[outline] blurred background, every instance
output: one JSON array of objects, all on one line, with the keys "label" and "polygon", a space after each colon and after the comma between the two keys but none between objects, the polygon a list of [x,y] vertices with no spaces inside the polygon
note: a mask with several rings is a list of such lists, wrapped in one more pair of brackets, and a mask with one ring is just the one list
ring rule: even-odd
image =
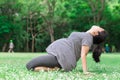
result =
[{"label": "blurred background", "polygon": [[13,42],[14,46],[14,51],[17,52],[44,52],[46,48],[49,44],[57,39],[61,38],[65,38],[68,37],[71,32],[76,31],[81,31],[79,32],[87,31],[93,25],[98,25],[102,27],[109,32],[109,36],[106,41],[102,44],[103,46],[103,51],[107,52],[119,52],[120,50],[120,0],[0,0],[0,52],[8,52],[10,42]]}]

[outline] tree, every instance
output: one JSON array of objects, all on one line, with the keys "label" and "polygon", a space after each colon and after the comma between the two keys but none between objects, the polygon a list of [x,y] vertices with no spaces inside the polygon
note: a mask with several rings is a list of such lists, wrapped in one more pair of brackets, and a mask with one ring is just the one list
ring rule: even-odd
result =
[{"label": "tree", "polygon": [[94,24],[99,24],[99,23],[102,19],[102,14],[105,8],[105,0],[97,0],[99,1],[93,0],[87,0],[92,12],[91,12],[93,16],[93,20]]},{"label": "tree", "polygon": [[31,52],[40,51],[45,51],[45,48],[52,42],[56,39],[58,39],[62,37],[67,37],[71,32],[76,31],[85,31],[89,29],[92,25],[99,25],[103,27],[109,32],[109,36],[107,40],[105,41],[109,43],[109,44],[113,44],[119,48],[119,42],[120,36],[119,38],[120,33],[119,31],[120,27],[118,26],[120,26],[119,22],[120,18],[119,11],[120,13],[120,4],[119,6],[120,1],[118,0],[97,0],[99,1],[93,0],[28,0],[0,0],[0,38],[1,42],[0,44],[0,48],[2,51],[6,51],[9,40],[12,39],[15,44],[15,51],[33,51]]},{"label": "tree", "polygon": [[40,8],[41,10],[40,4],[37,4],[41,1],[37,0],[36,1],[30,0],[29,2],[26,0],[20,2],[24,5],[21,12],[23,17],[22,17],[24,21],[25,19],[26,24],[25,27],[27,28],[25,28],[28,35],[26,41],[27,41],[26,44],[26,48],[28,52],[29,50],[29,42],[31,42],[31,51],[34,52],[35,46],[35,40],[36,36],[41,32],[40,28],[41,30],[41,26],[40,25],[38,25],[42,23],[38,21],[41,19],[40,12]]},{"label": "tree", "polygon": [[14,5],[18,2],[13,0],[12,1],[6,0],[4,2],[3,0],[1,4],[0,5],[0,20],[1,22],[0,27],[1,25],[0,31],[0,35],[3,37],[1,39],[3,40],[3,44],[2,51],[5,51],[6,50],[8,41],[12,38],[13,35],[16,28],[14,27],[16,27],[15,24],[16,26],[14,19],[15,14],[17,13],[19,8],[16,9],[15,6],[17,5]]}]

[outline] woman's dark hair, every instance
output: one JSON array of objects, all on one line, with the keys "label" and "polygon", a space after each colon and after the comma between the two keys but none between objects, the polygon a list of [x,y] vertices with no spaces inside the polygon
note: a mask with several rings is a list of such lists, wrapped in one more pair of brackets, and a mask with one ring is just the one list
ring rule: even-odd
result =
[{"label": "woman's dark hair", "polygon": [[97,33],[99,34],[93,37],[93,44],[99,44],[105,41],[106,38],[108,34],[106,31],[102,31]]},{"label": "woman's dark hair", "polygon": [[100,43],[104,42],[108,34],[106,31],[101,31],[103,32],[99,32],[98,35],[93,37],[93,44],[94,44],[98,45],[94,47],[96,48],[93,49],[93,55],[92,56],[95,62],[100,62],[100,59],[99,59],[102,52],[102,48],[100,47]]},{"label": "woman's dark hair", "polygon": [[100,56],[102,52],[102,47],[101,49],[100,45],[96,45],[98,46],[94,48],[93,51],[93,55],[92,56],[95,62],[100,62]]}]

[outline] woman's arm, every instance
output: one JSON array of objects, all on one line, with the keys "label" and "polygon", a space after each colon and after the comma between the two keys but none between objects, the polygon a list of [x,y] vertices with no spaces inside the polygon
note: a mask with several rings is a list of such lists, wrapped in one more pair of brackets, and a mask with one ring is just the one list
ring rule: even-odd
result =
[{"label": "woman's arm", "polygon": [[87,54],[89,51],[89,46],[82,46],[81,51],[81,55],[82,65],[83,73],[85,73],[86,75],[87,71],[87,63],[86,58]]}]

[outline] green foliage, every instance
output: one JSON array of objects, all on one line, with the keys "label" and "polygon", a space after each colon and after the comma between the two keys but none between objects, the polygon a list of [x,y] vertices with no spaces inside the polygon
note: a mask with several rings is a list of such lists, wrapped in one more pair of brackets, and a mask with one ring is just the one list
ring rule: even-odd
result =
[{"label": "green foliage", "polygon": [[[6,43],[8,46],[8,41],[13,38],[15,46],[15,51],[30,51],[31,49],[33,36],[34,34],[35,40],[35,47],[34,45],[35,51],[45,51],[45,49],[50,43],[50,34],[49,27],[53,28],[53,29],[55,40],[60,38],[69,36],[70,33],[74,31],[85,31],[89,29],[92,25],[99,25],[104,28],[109,32],[109,36],[106,42],[112,45],[113,44],[117,47],[118,51],[120,50],[119,46],[120,42],[119,43],[120,37],[119,38],[120,32],[119,33],[120,23],[119,25],[120,18],[120,14],[119,16],[120,8],[120,1],[118,0],[105,0],[105,5],[103,10],[99,13],[99,11],[102,5],[101,0],[97,2],[95,1],[97,0],[45,0],[47,1],[41,0],[0,0],[0,38],[1,42],[0,45],[0,49],[2,49]],[[91,1],[94,7],[95,6],[95,11],[94,13],[90,5]],[[94,21],[94,17],[98,17],[98,14],[100,17],[98,21]],[[29,50],[26,50],[28,46]],[[7,51],[7,46],[6,49]]]},{"label": "green foliage", "polygon": [[0,26],[0,34],[9,33],[10,31],[10,27],[12,26],[8,25],[11,23],[7,20],[7,17],[5,16],[1,16],[0,19],[0,23],[1,21]]}]

